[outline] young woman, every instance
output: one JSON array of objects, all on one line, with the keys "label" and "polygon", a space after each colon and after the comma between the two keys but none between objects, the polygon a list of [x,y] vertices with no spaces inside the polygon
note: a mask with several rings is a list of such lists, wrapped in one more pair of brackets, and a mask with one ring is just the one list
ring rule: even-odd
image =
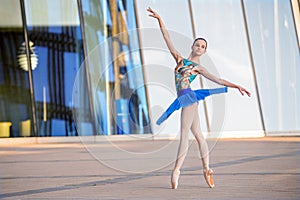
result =
[{"label": "young woman", "polygon": [[[158,126],[164,121],[176,110],[182,108],[181,113],[181,131],[180,142],[175,166],[172,172],[171,181],[172,189],[177,189],[179,176],[180,176],[180,171],[188,150],[188,132],[191,130],[198,144],[202,160],[204,177],[210,189],[214,187],[213,170],[209,168],[209,155],[207,143],[201,131],[198,110],[198,101],[202,100],[206,97],[215,94],[227,92],[227,87],[238,89],[243,96],[245,92],[250,97],[250,92],[240,86],[223,79],[218,78],[210,73],[203,67],[198,64],[200,56],[206,53],[207,41],[203,38],[198,38],[194,40],[191,48],[191,52],[187,58],[183,58],[182,56],[174,47],[167,30],[159,14],[149,7],[147,10],[150,16],[157,19],[164,39],[170,52],[177,64],[174,70],[175,74],[175,81],[178,98],[173,102],[157,121]],[[199,74],[216,83],[225,87],[213,89],[209,89],[191,90],[190,84],[195,78]]]}]

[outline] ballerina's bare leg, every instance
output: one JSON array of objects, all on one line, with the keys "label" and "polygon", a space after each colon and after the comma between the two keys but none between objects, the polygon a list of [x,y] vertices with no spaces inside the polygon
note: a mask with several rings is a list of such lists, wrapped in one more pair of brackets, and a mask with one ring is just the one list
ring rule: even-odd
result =
[{"label": "ballerina's bare leg", "polygon": [[180,173],[180,170],[187,154],[188,148],[188,142],[189,144],[188,136],[189,130],[191,130],[197,141],[203,166],[204,176],[207,182],[210,187],[214,187],[212,176],[212,170],[209,169],[209,152],[206,140],[203,135],[201,131],[199,115],[198,110],[198,104],[196,103],[182,109],[181,114],[181,129],[180,142],[178,150],[177,158],[173,172],[171,180],[173,189],[176,189],[178,185],[178,181]]},{"label": "ballerina's bare leg", "polygon": [[198,113],[198,109],[196,108],[195,110],[196,114],[194,115],[193,122],[191,128],[191,130],[196,139],[199,148],[200,154],[202,160],[203,170],[204,177],[208,185],[212,188],[214,187],[213,172],[210,168],[209,165],[209,151],[207,143],[205,138],[201,131],[199,114]]},{"label": "ballerina's bare leg", "polygon": [[181,110],[181,130],[180,141],[175,166],[173,171],[171,179],[172,187],[174,189],[176,189],[178,185],[178,181],[180,173],[180,170],[182,166],[188,150],[188,143],[189,143],[188,139],[188,135],[189,131],[191,128],[195,112],[194,111],[195,108],[197,108],[197,103],[195,103],[190,106],[186,107]]},{"label": "ballerina's bare leg", "polygon": [[203,168],[207,170],[209,169],[209,151],[207,143],[205,138],[203,134],[202,133],[200,125],[200,120],[198,112],[198,109],[195,109],[196,115],[195,113],[193,121],[192,123],[191,130],[198,144],[199,149],[201,158],[202,160]]},{"label": "ballerina's bare leg", "polygon": [[191,105],[182,109],[181,114],[181,129],[180,142],[177,155],[177,158],[174,170],[176,171],[178,170],[179,171],[182,166],[188,150],[188,142],[189,144],[188,137],[189,131],[191,128],[195,114],[195,109],[197,109],[197,103],[195,103]]}]

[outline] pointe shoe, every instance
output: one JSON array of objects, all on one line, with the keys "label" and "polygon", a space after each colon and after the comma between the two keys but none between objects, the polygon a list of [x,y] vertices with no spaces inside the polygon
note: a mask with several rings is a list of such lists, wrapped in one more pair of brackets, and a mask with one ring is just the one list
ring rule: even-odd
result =
[{"label": "pointe shoe", "polygon": [[211,169],[207,169],[209,170],[203,170],[204,176],[205,179],[209,187],[212,188],[216,185],[214,185],[213,174],[213,170]]},{"label": "pointe shoe", "polygon": [[177,171],[173,170],[172,177],[171,176],[171,181],[172,189],[177,189],[178,185],[178,180],[180,175],[180,171],[179,170]]}]

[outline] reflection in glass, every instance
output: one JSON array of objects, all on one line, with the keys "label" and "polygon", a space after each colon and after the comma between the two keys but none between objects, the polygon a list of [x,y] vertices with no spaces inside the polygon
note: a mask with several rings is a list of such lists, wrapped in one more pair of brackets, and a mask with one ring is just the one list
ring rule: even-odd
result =
[{"label": "reflection in glass", "polygon": [[[23,70],[27,71],[29,70],[28,67],[26,51],[25,42],[23,42],[18,51],[18,61],[19,65]],[[29,45],[30,51],[29,49],[31,64],[31,68],[33,71],[37,67],[38,59],[37,54],[35,52],[35,47],[33,42],[29,41]]]},{"label": "reflection in glass", "polygon": [[[0,137],[8,137],[29,136],[33,135],[32,120],[32,115],[30,95],[29,79],[28,72],[23,70],[18,62],[18,50],[23,47],[24,37],[20,6],[20,2],[17,0],[5,0],[1,1],[0,14],[0,88]],[[27,68],[27,59],[23,61]]]},{"label": "reflection in glass", "polygon": [[118,0],[114,1],[98,0],[82,1],[83,15],[88,54],[88,66],[90,74],[93,95],[94,97],[94,108],[97,125],[97,134],[111,134],[150,133],[146,93],[144,85],[143,73],[138,39],[137,35],[135,13],[133,0],[126,1]]},{"label": "reflection in glass", "polygon": [[278,0],[271,1],[247,0],[245,2],[247,19],[250,35],[251,47],[253,50],[254,64],[257,76],[257,80],[265,123],[266,132],[281,131],[289,131],[300,130],[300,108],[299,104],[300,98],[300,81],[299,77],[300,71],[300,64],[299,49],[297,45],[297,41],[290,1]]},{"label": "reflection in glass", "polygon": [[74,124],[72,114],[72,90],[76,74],[83,60],[82,41],[78,13],[76,1],[70,0],[66,0],[62,1],[58,0],[27,0],[25,3],[29,40],[35,44],[35,52],[38,57],[38,63],[37,67],[33,72],[34,93],[36,102],[36,112],[37,116],[38,132],[40,136],[70,136],[77,135]]}]

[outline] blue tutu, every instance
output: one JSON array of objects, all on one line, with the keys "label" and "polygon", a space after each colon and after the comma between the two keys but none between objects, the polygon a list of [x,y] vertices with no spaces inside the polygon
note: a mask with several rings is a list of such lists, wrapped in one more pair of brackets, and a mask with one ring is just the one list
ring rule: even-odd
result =
[{"label": "blue tutu", "polygon": [[179,108],[184,108],[192,104],[201,100],[205,99],[205,97],[215,94],[225,93],[229,90],[228,89],[227,87],[223,87],[221,88],[209,89],[205,89],[193,90],[190,88],[185,89],[178,92],[177,96],[178,96],[168,108],[161,116],[157,121],[156,124],[159,125],[163,122],[175,111],[181,109]]}]

